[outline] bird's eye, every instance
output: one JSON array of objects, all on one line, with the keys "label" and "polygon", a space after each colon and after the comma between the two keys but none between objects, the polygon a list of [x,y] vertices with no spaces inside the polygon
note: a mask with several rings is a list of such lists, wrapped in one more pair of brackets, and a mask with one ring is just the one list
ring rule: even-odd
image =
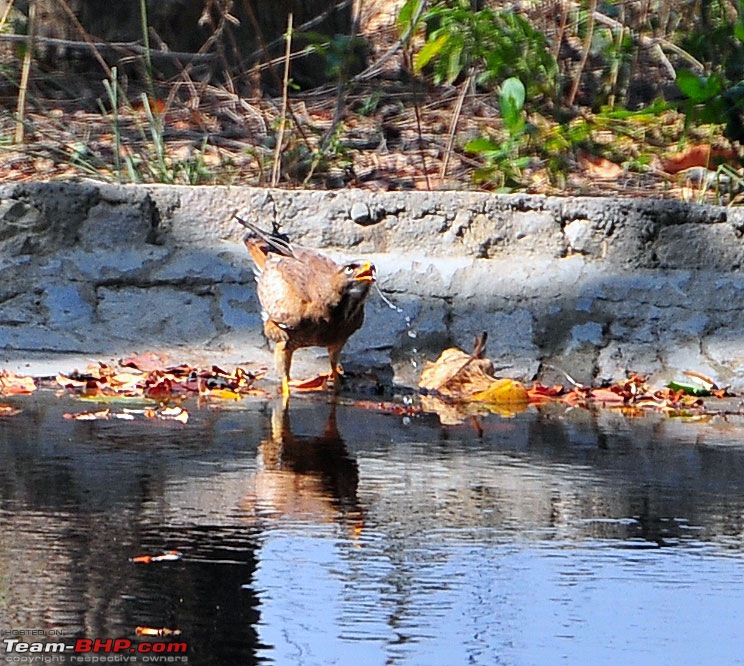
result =
[{"label": "bird's eye", "polygon": [[344,267],[344,273],[347,275],[351,275],[353,274],[356,267],[356,265],[354,264],[349,264]]}]

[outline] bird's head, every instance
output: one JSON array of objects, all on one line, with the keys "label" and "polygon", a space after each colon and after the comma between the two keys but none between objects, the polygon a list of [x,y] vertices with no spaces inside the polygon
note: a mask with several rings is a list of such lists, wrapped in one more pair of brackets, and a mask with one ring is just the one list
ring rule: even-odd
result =
[{"label": "bird's head", "polygon": [[372,283],[376,281],[376,267],[370,262],[366,261],[364,262],[355,262],[349,263],[340,268],[339,273],[344,283],[344,288],[347,293],[353,296],[360,297],[366,296]]}]

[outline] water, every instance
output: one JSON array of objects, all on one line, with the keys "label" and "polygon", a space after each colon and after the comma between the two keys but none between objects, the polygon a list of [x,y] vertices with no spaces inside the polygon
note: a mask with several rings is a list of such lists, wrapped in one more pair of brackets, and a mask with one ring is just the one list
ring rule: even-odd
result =
[{"label": "water", "polygon": [[[188,664],[330,664],[448,666],[463,664],[744,664],[744,439],[738,423],[716,419],[709,423],[693,423],[653,416],[632,419],[610,412],[548,410],[443,427],[434,415],[407,419],[341,404],[334,410],[320,398],[293,400],[289,416],[261,401],[190,409],[189,423],[63,420],[62,412],[90,410],[92,406],[48,394],[15,400],[24,413],[0,421],[0,639],[36,632],[28,641],[129,638],[134,651],[139,644],[186,642]],[[129,558],[178,548],[181,561],[139,564]],[[136,626],[179,629],[178,637],[137,638]],[[145,657],[129,650],[120,655],[87,654],[88,659],[118,656],[143,664]],[[8,663],[31,663],[32,654],[4,654]],[[80,663],[69,652],[56,663]]]}]

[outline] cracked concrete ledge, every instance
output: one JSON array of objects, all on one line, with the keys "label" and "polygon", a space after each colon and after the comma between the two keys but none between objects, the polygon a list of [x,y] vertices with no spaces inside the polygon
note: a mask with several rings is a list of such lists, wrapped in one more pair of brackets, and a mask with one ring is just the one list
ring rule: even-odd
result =
[{"label": "cracked concrete ledge", "polygon": [[[234,210],[263,227],[280,226],[296,243],[318,248],[338,257],[371,258],[378,266],[380,290],[399,308],[394,311],[375,293],[369,299],[366,324],[348,343],[343,359],[348,370],[374,369],[387,381],[414,386],[421,364],[452,344],[468,349],[477,333],[489,331],[488,353],[504,376],[551,381],[560,367],[580,382],[619,379],[629,370],[644,373],[659,384],[692,368],[738,390],[744,389],[744,242],[744,211],[654,199],[570,198],[459,192],[292,191],[234,187],[115,186],[90,183],[31,183],[0,186],[0,367],[41,374],[148,350],[168,351],[174,360],[270,365],[270,355],[263,336],[250,261],[241,242],[242,228],[230,219]],[[297,374],[326,368],[321,349],[297,352]]]}]

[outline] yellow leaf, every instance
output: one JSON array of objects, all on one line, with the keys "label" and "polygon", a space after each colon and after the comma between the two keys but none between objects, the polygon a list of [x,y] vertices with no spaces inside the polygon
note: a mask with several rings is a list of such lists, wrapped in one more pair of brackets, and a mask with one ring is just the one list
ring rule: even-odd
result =
[{"label": "yellow leaf", "polygon": [[445,33],[440,35],[435,39],[428,41],[414,57],[413,63],[415,72],[420,73],[423,68],[434,58],[439,54],[450,39],[450,34]]},{"label": "yellow leaf", "polygon": [[225,388],[216,388],[214,389],[205,390],[202,394],[211,398],[216,398],[226,400],[239,400],[241,396],[236,392],[232,390]]},{"label": "yellow leaf", "polygon": [[501,405],[526,405],[529,401],[529,396],[527,390],[523,384],[515,380],[507,378],[494,380],[489,388],[473,396],[474,401],[486,402]]}]

